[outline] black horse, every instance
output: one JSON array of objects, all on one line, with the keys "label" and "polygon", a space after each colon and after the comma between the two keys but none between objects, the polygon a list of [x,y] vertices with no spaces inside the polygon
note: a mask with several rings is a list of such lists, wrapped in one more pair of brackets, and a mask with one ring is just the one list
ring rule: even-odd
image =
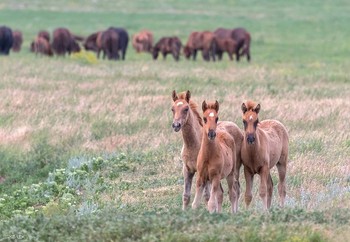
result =
[{"label": "black horse", "polygon": [[13,45],[14,39],[13,41],[13,37],[12,30],[11,29],[5,26],[0,26],[0,55],[9,55],[9,52]]},{"label": "black horse", "polygon": [[127,31],[123,28],[119,28],[111,27],[107,30],[113,30],[117,32],[119,38],[118,43],[119,44],[118,49],[121,53],[120,53],[122,60],[125,60],[125,56],[129,40],[129,37]]}]

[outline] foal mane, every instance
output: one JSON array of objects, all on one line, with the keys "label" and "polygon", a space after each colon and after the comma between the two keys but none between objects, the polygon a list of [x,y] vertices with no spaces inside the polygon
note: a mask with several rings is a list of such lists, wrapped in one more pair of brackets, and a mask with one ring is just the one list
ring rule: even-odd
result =
[{"label": "foal mane", "polygon": [[257,105],[254,101],[248,100],[246,103],[247,111],[249,111],[253,110],[256,106]]},{"label": "foal mane", "polygon": [[[189,105],[191,109],[198,121],[201,126],[203,126],[203,122],[201,117],[197,109],[198,108],[198,104],[191,100],[189,101]],[[182,99],[186,100],[186,92],[180,92],[182,93],[178,93],[177,95],[179,99]]]}]

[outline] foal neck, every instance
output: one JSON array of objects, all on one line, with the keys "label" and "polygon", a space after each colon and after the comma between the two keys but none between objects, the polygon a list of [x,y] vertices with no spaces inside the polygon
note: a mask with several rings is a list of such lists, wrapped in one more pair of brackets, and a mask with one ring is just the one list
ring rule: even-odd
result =
[{"label": "foal neck", "polygon": [[189,116],[186,123],[184,125],[182,129],[182,132],[184,143],[187,146],[200,146],[202,132],[201,131],[202,127],[199,123],[197,119],[194,115],[192,111],[193,110],[189,110]]}]

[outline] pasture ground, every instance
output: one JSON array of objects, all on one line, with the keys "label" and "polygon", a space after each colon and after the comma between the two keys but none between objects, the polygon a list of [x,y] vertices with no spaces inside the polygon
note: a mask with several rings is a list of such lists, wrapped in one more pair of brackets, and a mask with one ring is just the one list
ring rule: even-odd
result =
[{"label": "pasture ground", "polygon": [[[349,227],[350,221],[350,77],[349,73],[350,61],[350,5],[345,0],[325,1],[211,1],[117,1],[45,1],[3,0],[0,4],[0,23],[22,31],[24,35],[22,51],[0,59],[0,241],[26,240],[43,241],[321,241],[346,241],[350,239]],[[249,98],[261,103],[261,119],[274,118],[284,122],[290,133],[290,153],[287,177],[287,197],[285,209],[279,209],[276,185],[270,213],[261,212],[262,205],[258,193],[259,178],[255,177],[253,202],[247,210],[243,202],[245,187],[243,173],[240,180],[242,191],[238,215],[229,214],[229,203],[226,195],[222,214],[209,215],[204,207],[196,211],[181,211],[182,189],[183,180],[180,160],[181,134],[172,132],[171,95],[173,88],[177,91],[191,90],[193,99],[200,104],[204,99],[220,101],[220,120],[232,120],[242,127],[240,104]],[[110,26],[124,26],[131,35],[144,28],[154,31],[155,39],[168,35],[178,35],[184,43],[192,30],[214,30],[218,27],[246,27],[252,34],[252,62],[230,62],[226,55],[223,62],[207,63],[201,60],[194,62],[185,60],[175,63],[170,55],[166,61],[152,61],[149,54],[136,54],[129,44],[126,62],[110,62],[96,59],[92,54],[85,52],[65,58],[51,58],[39,57],[29,52],[29,44],[40,29],[51,31],[60,26],[68,27],[73,33],[84,36]],[[277,184],[277,171],[273,169],[273,182]]]}]

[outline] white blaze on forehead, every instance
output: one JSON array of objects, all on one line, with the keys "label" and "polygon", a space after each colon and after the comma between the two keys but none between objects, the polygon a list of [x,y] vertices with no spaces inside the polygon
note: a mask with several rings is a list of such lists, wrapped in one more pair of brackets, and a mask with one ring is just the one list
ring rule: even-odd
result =
[{"label": "white blaze on forehead", "polygon": [[183,105],[183,102],[179,102],[178,101],[177,106],[179,106]]},{"label": "white blaze on forehead", "polygon": [[214,117],[214,113],[212,111],[209,115],[209,117]]},{"label": "white blaze on forehead", "polygon": [[250,114],[249,120],[252,120],[253,118],[252,114],[251,116]]}]

